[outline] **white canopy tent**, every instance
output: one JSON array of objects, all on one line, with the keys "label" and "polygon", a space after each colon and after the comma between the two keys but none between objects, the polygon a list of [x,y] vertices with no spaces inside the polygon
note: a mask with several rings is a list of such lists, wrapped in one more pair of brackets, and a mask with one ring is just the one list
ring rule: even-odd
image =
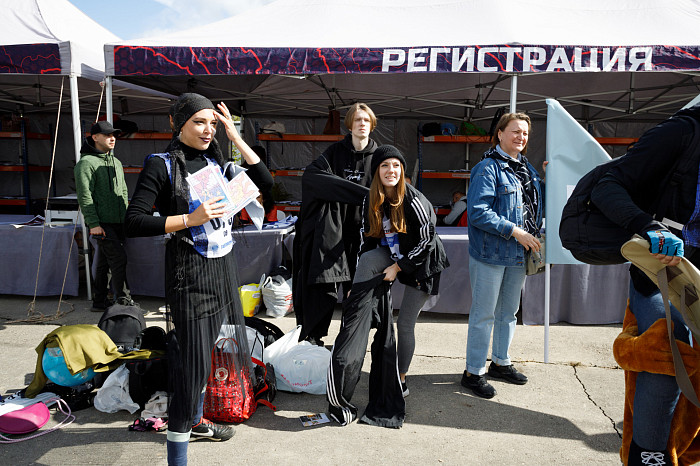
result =
[{"label": "white canopy tent", "polygon": [[167,36],[106,44],[105,60],[108,88],[112,77],[175,95],[189,90],[201,93],[216,101],[223,100],[239,115],[260,118],[299,118],[326,116],[329,107],[342,110],[358,100],[368,103],[380,118],[433,119],[480,122],[490,121],[498,108],[518,109],[545,120],[547,98],[554,98],[590,132],[600,122],[632,122],[650,125],[667,117],[700,93],[700,42],[696,34],[700,23],[700,0],[641,0],[566,2],[547,0],[523,0],[516,3],[506,0],[386,0],[281,0],[217,22]]},{"label": "white canopy tent", "polygon": [[242,115],[272,117],[325,115],[329,106],[341,108],[362,99],[385,117],[490,120],[496,108],[511,105],[510,77],[518,75],[518,108],[543,117],[546,112],[545,98],[556,98],[576,117],[587,122],[627,119],[660,120],[699,93],[697,28],[700,23],[700,3],[696,0],[653,1],[631,0],[612,3],[605,0],[592,0],[584,4],[546,0],[505,1],[461,0],[423,1],[281,0],[217,22],[166,36],[108,44],[105,48],[106,75],[174,94],[193,89],[217,100],[225,100]]},{"label": "white canopy tent", "polygon": [[[70,108],[75,162],[79,160],[82,141],[81,126],[81,106],[92,116],[96,115],[101,95],[100,83],[104,78],[104,64],[102,44],[119,40],[119,38],[92,20],[66,0],[0,0],[0,8],[2,12],[2,27],[0,31],[0,112],[20,114],[24,116],[37,113],[61,112]],[[167,96],[154,96],[155,91],[148,91],[151,95],[120,88],[119,95],[123,97],[138,94],[140,100],[161,102],[163,108],[167,108]],[[64,77],[69,77],[70,98],[63,98],[64,107],[57,107]],[[86,262],[88,295],[91,295],[89,263],[86,251]],[[84,246],[87,251],[87,236],[84,231]],[[138,86],[128,85],[132,89]]]}]

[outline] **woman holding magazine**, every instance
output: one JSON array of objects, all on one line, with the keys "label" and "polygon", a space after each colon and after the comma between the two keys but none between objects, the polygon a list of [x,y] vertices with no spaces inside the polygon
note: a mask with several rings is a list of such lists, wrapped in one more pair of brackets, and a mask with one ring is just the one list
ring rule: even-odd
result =
[{"label": "woman holding magazine", "polygon": [[[235,258],[231,251],[233,244],[231,232],[232,217],[228,213],[222,196],[199,200],[190,188],[187,178],[210,166],[221,172],[226,161],[215,138],[217,128],[223,128],[249,165],[248,175],[261,190],[269,189],[273,182],[271,175],[256,153],[245,143],[236,129],[226,104],[220,103],[217,110],[209,99],[197,94],[187,93],[181,95],[171,109],[173,136],[165,152],[147,157],[126,215],[127,235],[132,236],[153,236],[170,233],[165,256],[166,301],[170,310],[168,330],[174,325],[176,335],[168,343],[170,382],[174,392],[170,401],[167,440],[168,463],[172,465],[186,464],[188,440],[202,438],[222,441],[231,438],[234,432],[232,427],[213,423],[203,417],[204,390],[210,371],[212,350],[223,327],[238,344],[235,365],[240,371],[239,378],[248,377],[250,359],[245,330],[244,318],[237,290],[239,283]],[[152,216],[152,208],[155,204],[160,216]]]}]

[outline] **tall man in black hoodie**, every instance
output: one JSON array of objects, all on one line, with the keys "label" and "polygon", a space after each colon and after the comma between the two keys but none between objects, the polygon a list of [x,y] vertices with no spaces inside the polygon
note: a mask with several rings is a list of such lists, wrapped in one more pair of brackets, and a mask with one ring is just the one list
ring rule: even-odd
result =
[{"label": "tall man in black hoodie", "polygon": [[96,266],[94,281],[95,288],[92,311],[101,312],[112,304],[107,298],[108,290],[108,276],[110,269],[112,274],[112,284],[115,291],[115,298],[118,303],[125,305],[135,305],[130,295],[126,280],[126,272],[127,258],[123,243],[125,239],[124,224],[126,210],[128,202],[128,191],[121,162],[113,156],[113,150],[120,130],[116,129],[107,121],[99,121],[92,126],[90,136],[86,138],[81,149],[81,158],[74,168],[78,201],[87,227],[91,236],[95,237],[100,246],[95,258]]},{"label": "tall man in black hoodie", "polygon": [[302,178],[302,204],[296,228],[293,263],[294,288],[293,297],[297,323],[302,326],[301,338],[323,346],[321,338],[327,335],[334,308],[338,298],[338,286],[344,283],[343,292],[349,291],[354,275],[360,243],[361,206],[371,181],[371,158],[378,144],[368,137],[378,121],[372,110],[365,103],[356,103],[347,112],[344,123],[350,132],[343,140],[333,144],[319,157],[307,167]]}]

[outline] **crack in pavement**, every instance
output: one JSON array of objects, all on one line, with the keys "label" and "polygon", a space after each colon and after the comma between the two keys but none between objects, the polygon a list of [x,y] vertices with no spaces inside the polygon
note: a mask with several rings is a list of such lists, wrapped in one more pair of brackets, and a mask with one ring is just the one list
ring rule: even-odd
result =
[{"label": "crack in pavement", "polygon": [[622,439],[622,435],[618,429],[612,417],[608,415],[602,407],[595,402],[592,397],[588,392],[585,385],[579,376],[577,370],[577,365],[572,363],[573,371],[574,369],[574,374],[576,378],[582,387],[586,395],[593,405],[597,407],[602,413],[611,423],[615,431],[620,439]]},{"label": "crack in pavement", "polygon": [[[594,364],[589,364],[578,362],[567,361],[549,362],[546,363],[538,360],[516,359],[511,359],[512,363],[526,363],[550,365],[567,366],[576,366],[607,369],[618,370],[623,370],[617,365],[613,366]],[[458,356],[427,354],[421,354],[415,353],[413,357],[452,359],[453,360],[463,360],[466,358],[462,355]],[[370,350],[367,350],[367,354],[370,354]],[[486,360],[490,362],[490,359]]]},{"label": "crack in pavement", "polygon": [[[514,363],[528,363],[554,365],[566,366],[570,366],[574,369],[574,374],[576,378],[590,402],[599,409],[604,416],[610,421],[615,432],[621,440],[623,436],[617,427],[613,418],[605,412],[605,411],[592,397],[578,374],[577,367],[588,367],[617,370],[623,370],[618,366],[604,366],[593,364],[585,364],[578,362],[556,362],[544,363],[540,361],[528,360],[513,360]],[[417,354],[413,357],[417,356],[429,358],[462,359],[463,359],[463,356],[457,357],[452,356],[430,355],[419,355]]]}]

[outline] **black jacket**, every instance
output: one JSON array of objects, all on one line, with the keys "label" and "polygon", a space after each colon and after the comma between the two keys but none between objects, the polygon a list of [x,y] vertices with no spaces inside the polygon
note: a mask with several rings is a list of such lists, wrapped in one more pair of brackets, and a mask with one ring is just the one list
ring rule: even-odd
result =
[{"label": "black jacket", "polygon": [[[688,109],[677,112],[674,116],[645,132],[639,140],[619,164],[603,177],[592,193],[592,200],[608,217],[632,231],[641,234],[647,230],[653,219],[651,214],[655,204],[666,187],[671,170],[675,162],[689,145],[694,133],[694,125],[686,119],[677,117],[687,116],[700,121],[700,104]],[[679,185],[679,194],[666,213],[666,217],[681,223],[686,223],[695,208],[695,198],[698,182],[698,163],[692,169],[682,175]]]},{"label": "black jacket", "polygon": [[[406,222],[406,233],[399,233],[399,250],[403,256],[397,263],[401,270],[397,276],[400,282],[406,285],[415,287],[420,284],[422,289],[430,294],[437,294],[439,281],[430,279],[450,265],[442,243],[435,230],[436,216],[433,207],[424,195],[412,186],[407,184],[403,205]],[[366,236],[364,232],[369,231],[369,195],[363,203],[363,218],[361,232],[363,241],[361,246],[360,255],[379,246],[380,238]]]},{"label": "black jacket", "polygon": [[306,284],[343,282],[351,280],[353,276],[359,242],[360,207],[363,199],[367,193],[371,178],[369,171],[372,155],[378,145],[371,139],[363,151],[355,151],[350,134],[342,140],[330,146],[324,153],[307,167],[302,178],[302,204],[296,228],[294,265],[300,268],[301,278]]},{"label": "black jacket", "polygon": [[[700,121],[700,104],[679,112],[670,118],[644,133],[634,146],[615,167],[602,178],[592,192],[591,197],[593,203],[609,218],[632,232],[642,235],[647,231],[654,229],[666,229],[663,225],[655,221],[652,215],[662,194],[669,186],[674,164],[691,144],[696,127],[688,118],[678,118],[684,116]],[[680,175],[674,197],[663,216],[682,224],[687,223],[695,208],[700,162],[700,156],[696,156],[696,160],[690,170]],[[632,266],[631,271],[635,286],[641,293],[656,286]],[[700,254],[688,248],[685,256],[696,265],[700,265]],[[681,237],[681,232],[673,231],[677,236]]]}]

